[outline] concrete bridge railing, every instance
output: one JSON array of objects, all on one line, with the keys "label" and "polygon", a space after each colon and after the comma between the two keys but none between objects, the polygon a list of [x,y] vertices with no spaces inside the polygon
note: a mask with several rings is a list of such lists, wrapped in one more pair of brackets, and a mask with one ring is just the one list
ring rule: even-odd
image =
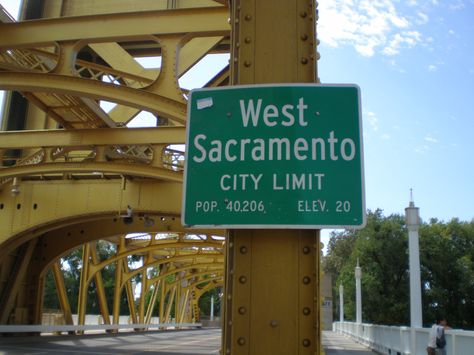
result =
[{"label": "concrete bridge railing", "polygon": [[[430,328],[416,328],[378,325],[349,322],[333,322],[333,331],[347,335],[356,341],[367,346],[381,354],[400,355],[411,355],[426,354],[426,350]],[[473,354],[474,344],[474,331],[453,330],[446,330],[447,350],[447,355],[468,355]]]}]

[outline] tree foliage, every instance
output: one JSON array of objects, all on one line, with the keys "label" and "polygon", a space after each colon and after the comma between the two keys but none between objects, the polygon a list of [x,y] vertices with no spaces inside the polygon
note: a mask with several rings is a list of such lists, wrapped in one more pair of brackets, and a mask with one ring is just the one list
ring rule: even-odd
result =
[{"label": "tree foliage", "polygon": [[[323,261],[323,270],[333,276],[334,286],[334,299],[339,300],[339,284],[344,284],[344,310],[346,319],[355,320],[355,287],[354,270],[358,259],[362,270],[362,289],[363,321],[376,324],[409,325],[409,276],[408,253],[408,233],[403,215],[383,216],[381,209],[367,214],[367,226],[363,230],[333,232],[328,245],[328,252]],[[423,308],[423,318],[426,325],[431,324],[437,313],[445,314],[452,326],[468,329],[474,328],[474,222],[461,222],[455,218],[446,224],[435,219],[420,226],[420,254]],[[339,307],[334,309],[338,313]]]}]

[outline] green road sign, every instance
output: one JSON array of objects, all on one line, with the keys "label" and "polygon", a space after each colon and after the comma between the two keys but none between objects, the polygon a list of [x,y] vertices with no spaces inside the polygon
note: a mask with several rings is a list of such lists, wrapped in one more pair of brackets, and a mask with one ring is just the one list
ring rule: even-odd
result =
[{"label": "green road sign", "polygon": [[362,137],[359,87],[352,85],[281,84],[276,85],[235,86],[231,87],[193,90],[189,96],[185,180],[182,217],[184,225],[213,228],[317,228],[362,227],[365,223],[365,214]]}]

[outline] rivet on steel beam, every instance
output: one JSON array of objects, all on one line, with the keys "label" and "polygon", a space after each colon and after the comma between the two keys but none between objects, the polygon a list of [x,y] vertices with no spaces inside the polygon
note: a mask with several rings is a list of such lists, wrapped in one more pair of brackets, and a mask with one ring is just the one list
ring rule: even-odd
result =
[{"label": "rivet on steel beam", "polygon": [[238,58],[236,57],[234,57],[234,62],[237,63],[238,62]]},{"label": "rivet on steel beam", "polygon": [[244,66],[249,67],[250,67],[252,63],[250,62],[252,61],[248,61],[248,60],[244,62]]},{"label": "rivet on steel beam", "polygon": [[277,327],[278,325],[278,321],[275,320],[271,320],[270,322],[270,326],[273,328]]},{"label": "rivet on steel beam", "polygon": [[237,42],[236,44],[236,48],[240,48],[240,42]]},{"label": "rivet on steel beam", "polygon": [[306,34],[302,34],[300,37],[302,41],[306,41],[308,39],[308,35]]},{"label": "rivet on steel beam", "polygon": [[227,297],[228,300],[231,300],[232,298],[233,297],[229,294]]},{"label": "rivet on steel beam", "polygon": [[232,324],[233,324],[231,320],[228,322],[229,327],[230,326],[232,326]]},{"label": "rivet on steel beam", "polygon": [[308,63],[308,59],[306,57],[302,57],[304,58],[301,58],[301,63],[303,64],[307,64]]},{"label": "rivet on steel beam", "polygon": [[234,20],[236,24],[239,23],[239,19],[238,18],[234,18],[236,19]]},{"label": "rivet on steel beam", "polygon": [[245,14],[245,19],[246,21],[250,21],[252,18],[253,17],[249,14],[247,14],[246,16]]},{"label": "rivet on steel beam", "polygon": [[243,284],[247,282],[247,278],[245,276],[241,276],[239,277],[239,281],[242,285]]},{"label": "rivet on steel beam", "polygon": [[226,354],[230,354],[231,352],[231,351],[228,347],[226,350]]},{"label": "rivet on steel beam", "polygon": [[[227,112],[226,115],[229,119],[232,115],[232,113],[231,112]],[[233,243],[231,243],[232,245],[233,247]]]},{"label": "rivet on steel beam", "polygon": [[310,314],[311,313],[311,309],[308,307],[304,307],[303,310],[303,314],[306,316]]},{"label": "rivet on steel beam", "polygon": [[243,307],[239,307],[238,309],[238,313],[242,315],[244,315],[246,312],[246,308],[242,306]]},{"label": "rivet on steel beam", "polygon": [[242,345],[241,346],[245,345],[246,341],[245,342],[245,338],[241,337],[239,337],[237,341],[238,345]]},{"label": "rivet on steel beam", "polygon": [[300,13],[300,17],[305,18],[307,16],[307,12],[305,11],[301,11]]},{"label": "rivet on steel beam", "polygon": [[309,254],[310,252],[310,247],[306,246],[303,248],[303,253],[305,254]]},{"label": "rivet on steel beam", "polygon": [[311,341],[308,339],[303,339],[302,343],[304,347],[308,347],[311,346]]},{"label": "rivet on steel beam", "polygon": [[251,43],[251,37],[247,36],[246,38],[245,36],[244,42],[248,44],[249,43]]},{"label": "rivet on steel beam", "polygon": [[240,249],[240,253],[242,254],[246,254],[247,252],[248,251],[246,246],[241,246]]},{"label": "rivet on steel beam", "polygon": [[[229,244],[229,248],[233,248],[234,245],[233,242],[230,242]],[[227,115],[229,115],[228,113]]]},{"label": "rivet on steel beam", "polygon": [[304,278],[303,276],[303,284],[307,285],[308,284],[312,281],[311,280],[309,276],[305,276]]}]

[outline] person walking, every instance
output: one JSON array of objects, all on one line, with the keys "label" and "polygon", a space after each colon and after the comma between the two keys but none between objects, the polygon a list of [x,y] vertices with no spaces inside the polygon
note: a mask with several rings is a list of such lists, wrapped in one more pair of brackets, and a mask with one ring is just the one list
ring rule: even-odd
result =
[{"label": "person walking", "polygon": [[447,325],[447,319],[443,316],[438,316],[435,323],[430,330],[427,348],[427,355],[446,355],[446,348],[445,329],[451,329]]}]

